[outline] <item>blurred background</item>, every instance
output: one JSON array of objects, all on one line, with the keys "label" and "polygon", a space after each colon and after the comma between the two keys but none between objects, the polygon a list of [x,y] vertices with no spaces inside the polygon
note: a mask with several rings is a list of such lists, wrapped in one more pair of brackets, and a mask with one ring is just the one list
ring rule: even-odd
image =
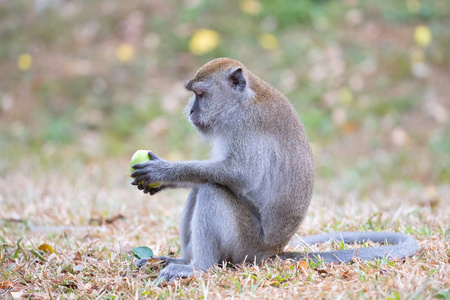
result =
[{"label": "blurred background", "polygon": [[317,178],[332,185],[336,178],[341,186],[362,192],[393,185],[422,186],[432,197],[440,186],[448,186],[450,178],[450,2],[446,0],[421,1],[417,0],[340,1],[314,0],[259,0],[219,1],[207,0],[161,1],[157,0],[137,1],[0,0],[0,178],[14,171],[37,177],[54,170],[63,177],[65,172],[83,174],[83,169],[96,164],[109,165],[105,169],[115,173],[121,167],[125,175],[131,155],[138,149],[150,149],[168,160],[201,159],[207,157],[207,149],[201,146],[197,133],[181,114],[190,94],[183,89],[183,82],[208,60],[224,56],[240,60],[253,72],[276,87],[292,101],[305,126],[315,154]]}]

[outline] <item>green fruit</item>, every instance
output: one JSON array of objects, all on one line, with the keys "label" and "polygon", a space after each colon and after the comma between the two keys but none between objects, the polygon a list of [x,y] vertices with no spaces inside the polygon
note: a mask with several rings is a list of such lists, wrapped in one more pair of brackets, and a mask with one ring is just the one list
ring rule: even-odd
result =
[{"label": "green fruit", "polygon": [[[131,159],[130,166],[130,172],[132,173],[136,170],[132,168],[132,167],[137,164],[144,162],[150,161],[151,160],[149,156],[148,155],[149,150],[139,150],[135,152]],[[160,182],[153,182],[149,184],[150,189],[151,188],[156,188],[160,187],[162,183]],[[140,184],[143,184],[144,182],[145,181],[141,181]]]}]

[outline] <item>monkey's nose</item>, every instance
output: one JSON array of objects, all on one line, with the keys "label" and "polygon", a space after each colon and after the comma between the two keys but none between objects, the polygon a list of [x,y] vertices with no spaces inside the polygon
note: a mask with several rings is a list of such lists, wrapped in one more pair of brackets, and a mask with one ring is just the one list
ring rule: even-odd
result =
[{"label": "monkey's nose", "polygon": [[190,111],[190,115],[192,115],[194,111],[194,110],[191,109]]}]

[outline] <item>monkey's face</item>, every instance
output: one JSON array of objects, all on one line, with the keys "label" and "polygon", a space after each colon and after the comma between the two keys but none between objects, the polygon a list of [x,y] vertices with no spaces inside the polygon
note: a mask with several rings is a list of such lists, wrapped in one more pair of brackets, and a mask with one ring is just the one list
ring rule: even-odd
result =
[{"label": "monkey's face", "polygon": [[219,131],[229,127],[231,120],[236,120],[236,116],[242,111],[242,105],[249,96],[246,85],[246,81],[241,68],[234,68],[219,72],[210,76],[202,76],[200,81],[197,77],[186,83],[186,88],[194,94],[191,98],[186,108],[185,113],[196,128],[203,134]]},{"label": "monkey's face", "polygon": [[208,82],[200,82],[192,86],[192,92],[195,94],[191,97],[186,109],[186,113],[191,123],[203,134],[215,132],[219,131],[227,124],[229,119],[233,117],[236,113],[235,111],[240,104],[233,90],[231,89],[220,81],[209,80]]},{"label": "monkey's face", "polygon": [[194,96],[192,97],[189,106],[188,104],[189,110],[189,119],[191,123],[195,126],[201,131],[206,131],[209,126],[206,121],[205,123],[204,113],[206,104],[205,101],[205,93],[203,92],[194,92]]},{"label": "monkey's face", "polygon": [[209,87],[213,84],[202,81],[198,81],[192,80],[186,83],[186,88],[194,94],[190,97],[189,102],[185,109],[185,114],[188,118],[191,123],[202,133],[208,131],[210,128],[210,121],[207,117],[210,113],[211,109],[212,93],[211,89]]}]

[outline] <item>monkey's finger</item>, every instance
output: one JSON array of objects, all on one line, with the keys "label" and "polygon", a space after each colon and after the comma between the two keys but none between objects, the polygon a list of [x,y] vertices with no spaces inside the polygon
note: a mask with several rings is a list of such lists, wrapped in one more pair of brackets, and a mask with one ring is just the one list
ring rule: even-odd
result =
[{"label": "monkey's finger", "polygon": [[133,178],[138,178],[136,177],[140,176],[144,175],[148,173],[148,170],[146,169],[141,169],[134,171],[130,176]]},{"label": "monkey's finger", "polygon": [[156,188],[152,188],[148,191],[150,191],[150,195],[153,195],[165,188],[166,187],[162,185]]},{"label": "monkey's finger", "polygon": [[140,268],[146,265],[148,261],[148,258],[144,258],[142,259],[137,260],[133,263],[138,267],[136,268]]},{"label": "monkey's finger", "polygon": [[145,188],[143,186],[139,184],[138,186],[137,184],[137,186],[139,190],[143,190]]},{"label": "monkey's finger", "polygon": [[157,155],[150,151],[149,150],[148,155],[151,159],[152,160],[160,160],[160,159]]},{"label": "monkey's finger", "polygon": [[[151,180],[151,179],[148,175],[148,173],[140,175],[136,177],[135,176],[134,182],[135,182],[139,184],[143,181],[143,184],[144,186],[147,185],[155,180]],[[146,183],[146,181],[149,181],[149,183],[147,184]]]},{"label": "monkey's finger", "polygon": [[131,182],[131,185],[136,186],[139,188],[140,185],[138,181],[134,180],[135,181]]},{"label": "monkey's finger", "polygon": [[152,162],[150,161],[147,162],[139,163],[132,166],[132,168],[136,170],[145,168],[147,166]]}]

